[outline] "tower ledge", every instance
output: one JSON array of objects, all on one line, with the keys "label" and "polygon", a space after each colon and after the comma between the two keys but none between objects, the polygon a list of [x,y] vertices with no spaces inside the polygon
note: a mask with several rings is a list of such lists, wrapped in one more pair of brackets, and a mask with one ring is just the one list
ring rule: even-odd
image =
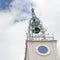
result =
[{"label": "tower ledge", "polygon": [[57,42],[57,40],[26,40],[26,42]]}]

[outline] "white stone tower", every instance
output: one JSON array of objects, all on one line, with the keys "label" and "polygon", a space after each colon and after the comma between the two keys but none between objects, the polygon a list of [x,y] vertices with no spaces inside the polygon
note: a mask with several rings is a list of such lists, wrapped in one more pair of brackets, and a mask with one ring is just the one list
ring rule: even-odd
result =
[{"label": "white stone tower", "polygon": [[37,18],[34,12],[34,10],[32,7],[32,17],[29,22],[28,33],[27,34],[26,47],[25,56],[24,60],[59,60],[59,57],[56,44],[57,42],[57,40],[54,40],[54,36],[52,35],[46,34],[46,30],[39,19]]}]

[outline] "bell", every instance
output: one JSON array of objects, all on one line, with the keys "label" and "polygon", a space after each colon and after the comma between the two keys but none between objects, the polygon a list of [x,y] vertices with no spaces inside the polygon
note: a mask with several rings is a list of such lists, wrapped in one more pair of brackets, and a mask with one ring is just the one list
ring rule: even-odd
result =
[{"label": "bell", "polygon": [[40,32],[40,28],[36,27],[34,27],[36,28],[32,30],[33,33],[38,34]]}]

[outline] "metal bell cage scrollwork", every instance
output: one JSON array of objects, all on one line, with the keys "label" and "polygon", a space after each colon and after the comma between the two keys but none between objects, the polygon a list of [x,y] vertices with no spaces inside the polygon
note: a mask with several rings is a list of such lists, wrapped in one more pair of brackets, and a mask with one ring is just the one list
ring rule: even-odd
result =
[{"label": "metal bell cage scrollwork", "polygon": [[28,32],[27,35],[27,40],[47,40],[45,39],[52,40],[53,39],[54,41],[54,35],[53,34],[51,35],[50,36],[48,32],[48,34],[44,33],[46,32],[46,30],[39,19],[36,17],[33,7],[32,9],[32,17],[29,22]]}]

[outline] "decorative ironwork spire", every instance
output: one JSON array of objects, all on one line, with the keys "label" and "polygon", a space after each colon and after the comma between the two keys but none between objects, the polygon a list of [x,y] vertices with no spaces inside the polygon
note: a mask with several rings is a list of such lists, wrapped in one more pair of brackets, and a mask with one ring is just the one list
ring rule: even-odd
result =
[{"label": "decorative ironwork spire", "polygon": [[27,37],[28,40],[46,40],[47,38],[51,39],[50,38],[54,39],[54,37],[52,36],[47,37],[47,36],[46,32],[45,34],[46,30],[43,25],[39,19],[39,18],[36,17],[33,7],[32,9],[32,17],[29,22],[28,32]]}]

